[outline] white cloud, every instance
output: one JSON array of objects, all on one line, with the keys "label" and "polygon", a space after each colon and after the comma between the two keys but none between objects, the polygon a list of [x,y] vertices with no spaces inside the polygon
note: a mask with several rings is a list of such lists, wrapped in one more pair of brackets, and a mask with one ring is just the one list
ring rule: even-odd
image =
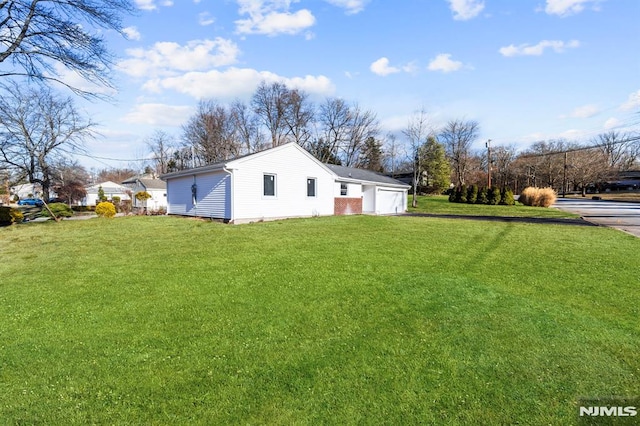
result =
[{"label": "white cloud", "polygon": [[546,13],[552,15],[557,15],[563,17],[582,12],[588,4],[592,4],[594,10],[598,10],[598,3],[602,0],[547,0],[545,10]]},{"label": "white cloud", "polygon": [[508,46],[500,48],[499,51],[502,55],[507,57],[520,56],[538,56],[543,54],[545,49],[549,48],[558,53],[562,53],[569,48],[576,48],[580,46],[580,42],[576,40],[572,40],[568,42],[553,40],[544,40],[535,45],[523,44],[516,46],[512,44]]},{"label": "white cloud", "polygon": [[126,51],[130,58],[122,61],[118,64],[121,71],[136,77],[152,77],[160,75],[171,75],[177,72],[183,72],[208,69],[215,67],[231,65],[237,62],[237,58],[239,54],[239,48],[232,41],[220,38],[213,40],[197,40],[188,42],[185,47],[173,42],[158,42],[150,49],[130,49]]},{"label": "white cloud", "polygon": [[[157,9],[156,0],[134,0],[135,3],[138,8],[144,10],[155,10]],[[160,2],[161,6],[173,6],[173,1],[169,0],[165,0]]]},{"label": "white cloud", "polygon": [[141,124],[159,126],[181,126],[189,117],[193,112],[193,106],[177,106],[155,103],[137,104],[127,115],[122,118],[124,122],[136,124]]},{"label": "white cloud", "polygon": [[207,26],[213,24],[216,20],[211,16],[209,12],[203,12],[199,14],[199,25],[203,26]]},{"label": "white cloud", "polygon": [[369,0],[324,0],[329,3],[334,5],[345,9],[347,14],[356,14],[364,10],[365,6]]},{"label": "white cloud", "polygon": [[450,3],[450,8],[454,14],[454,20],[469,20],[474,18],[479,15],[482,10],[484,9],[485,5],[483,1],[475,0],[446,0]]},{"label": "white cloud", "polygon": [[242,15],[249,15],[249,19],[243,19],[235,21],[237,32],[241,34],[262,34],[272,36],[280,34],[295,34],[299,33],[315,24],[315,18],[311,12],[307,9],[302,9],[293,13],[289,11],[291,0],[237,0],[240,6],[239,13]]},{"label": "white cloud", "polygon": [[400,72],[400,68],[390,66],[388,58],[383,57],[373,62],[370,66],[370,70],[374,73],[381,76],[386,76],[391,74]]},{"label": "white cloud", "polygon": [[161,92],[166,89],[189,95],[197,99],[204,98],[215,98],[232,99],[236,97],[250,96],[261,81],[272,82],[281,82],[292,88],[298,88],[310,94],[326,96],[332,94],[335,89],[330,80],[324,76],[311,76],[288,78],[282,77],[267,71],[259,71],[252,69],[241,69],[232,67],[224,71],[213,70],[206,72],[190,72],[180,76],[164,78],[158,78],[148,81],[142,88],[152,92]]},{"label": "white cloud", "polygon": [[628,100],[623,104],[620,107],[621,110],[631,110],[636,109],[640,110],[640,90],[629,95]]},{"label": "white cloud", "polygon": [[603,128],[608,130],[619,126],[622,124],[621,121],[614,117],[612,117],[605,121]]},{"label": "white cloud", "polygon": [[131,27],[124,28],[123,31],[126,36],[129,40],[133,40],[137,41],[141,40],[141,35],[140,33],[135,26],[131,26]]},{"label": "white cloud", "polygon": [[431,71],[440,71],[446,73],[456,71],[462,68],[463,64],[462,62],[451,60],[451,54],[439,54],[430,62],[427,68]]},{"label": "white cloud", "polygon": [[57,62],[54,66],[55,75],[52,73],[47,73],[47,76],[54,78],[67,85],[85,92],[102,95],[112,96],[116,94],[116,90],[107,86],[92,82],[86,79],[75,71],[69,69]]},{"label": "white cloud", "polygon": [[599,109],[596,105],[588,104],[589,105],[584,105],[577,108],[572,111],[569,117],[574,118],[590,118],[600,113]]}]

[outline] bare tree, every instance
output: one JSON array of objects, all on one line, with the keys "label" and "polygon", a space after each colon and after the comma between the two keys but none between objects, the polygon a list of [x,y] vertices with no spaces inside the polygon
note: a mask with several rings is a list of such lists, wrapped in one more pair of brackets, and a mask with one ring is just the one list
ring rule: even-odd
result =
[{"label": "bare tree", "polygon": [[513,169],[512,164],[516,157],[516,150],[515,146],[496,146],[492,148],[492,172],[497,186],[503,188],[508,187],[510,182],[514,179],[515,173]]},{"label": "bare tree", "polygon": [[321,155],[318,160],[326,163],[331,158],[338,158],[338,152],[343,143],[347,140],[349,131],[351,115],[349,106],[344,100],[337,98],[326,98],[325,103],[320,106],[318,116],[318,122],[320,126],[320,132],[321,136],[318,140],[322,142],[322,149],[317,150]]},{"label": "bare tree", "polygon": [[254,112],[258,115],[265,126],[268,130],[271,138],[271,146],[274,147],[281,145],[287,142],[286,138],[289,131],[285,116],[287,107],[288,98],[288,90],[285,84],[278,82],[268,84],[264,81],[262,81],[253,95],[251,102]]},{"label": "bare tree", "polygon": [[237,100],[231,104],[230,111],[231,119],[235,128],[237,141],[242,147],[242,152],[249,153],[257,152],[265,148],[265,144],[264,137],[261,131],[259,118],[243,101]]},{"label": "bare tree", "polygon": [[297,89],[289,90],[285,93],[285,107],[284,120],[288,129],[288,137],[297,143],[302,146],[307,146],[311,138],[312,134],[310,128],[315,116],[314,108],[313,104],[309,101],[308,96],[305,92]]},{"label": "bare tree", "polygon": [[344,166],[351,167],[357,167],[360,159],[366,147],[366,141],[370,139],[376,139],[380,131],[379,122],[375,113],[369,110],[363,110],[356,104],[350,108],[349,121],[345,140],[342,146],[340,157]]},{"label": "bare tree", "polygon": [[154,163],[155,174],[163,174],[168,172],[172,153],[175,148],[175,141],[171,135],[164,131],[160,130],[156,130],[146,141],[147,146],[152,155],[152,159]]},{"label": "bare tree", "polygon": [[407,138],[409,145],[411,159],[413,163],[413,190],[412,207],[417,207],[417,189],[419,182],[419,178],[422,168],[420,151],[427,141],[429,136],[433,136],[434,133],[432,125],[426,110],[423,108],[412,116],[409,121],[407,126],[402,132]]},{"label": "bare tree", "polygon": [[55,162],[52,166],[52,186],[58,197],[64,200],[70,205],[83,199],[86,195],[85,186],[89,183],[90,177],[86,169],[75,160],[63,158]]},{"label": "bare tree", "polygon": [[226,160],[239,155],[241,147],[235,134],[235,126],[230,112],[223,106],[213,100],[199,102],[196,112],[183,127],[183,137],[186,144],[193,148],[194,154],[200,164],[210,164]]},{"label": "bare tree", "polygon": [[135,8],[130,0],[85,0],[81,1],[39,0],[0,0],[0,77],[15,76],[23,76],[40,81],[55,81],[63,84],[75,91],[86,95],[90,93],[78,87],[73,87],[61,81],[61,68],[77,73],[85,79],[94,83],[110,86],[110,70],[114,62],[113,58],[105,46],[104,30],[114,30],[122,34],[121,16],[135,12]]},{"label": "bare tree", "polygon": [[638,152],[637,145],[633,142],[628,134],[615,131],[611,131],[599,135],[593,142],[594,145],[598,146],[605,158],[607,168],[612,172],[616,172],[630,168],[634,163]]},{"label": "bare tree", "polygon": [[29,183],[38,183],[42,186],[44,199],[48,200],[50,187],[52,182],[52,162],[59,157],[63,157],[71,151],[81,150],[85,139],[93,136],[94,123],[83,117],[77,110],[71,98],[57,98],[48,88],[32,89],[23,89],[16,83],[0,86],[0,157],[0,163],[17,171],[28,179]]},{"label": "bare tree", "polygon": [[406,153],[403,147],[403,145],[398,142],[395,134],[388,133],[383,144],[384,157],[385,169],[389,171],[393,175],[398,172],[400,165],[402,161],[402,158],[406,157]]},{"label": "bare tree", "polygon": [[478,138],[480,129],[478,122],[471,120],[464,120],[456,119],[448,122],[440,132],[439,140],[445,147],[446,152],[454,170],[456,180],[458,185],[464,185],[469,169],[469,164],[471,156],[471,147],[474,141]]}]

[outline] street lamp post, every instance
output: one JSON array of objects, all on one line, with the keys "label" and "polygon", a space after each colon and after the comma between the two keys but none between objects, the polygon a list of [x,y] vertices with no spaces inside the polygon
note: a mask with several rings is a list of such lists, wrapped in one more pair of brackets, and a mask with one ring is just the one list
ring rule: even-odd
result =
[{"label": "street lamp post", "polygon": [[487,188],[490,189],[491,187],[491,139],[488,139],[486,143],[487,153],[487,158],[488,162],[487,167],[487,183],[488,181]]}]

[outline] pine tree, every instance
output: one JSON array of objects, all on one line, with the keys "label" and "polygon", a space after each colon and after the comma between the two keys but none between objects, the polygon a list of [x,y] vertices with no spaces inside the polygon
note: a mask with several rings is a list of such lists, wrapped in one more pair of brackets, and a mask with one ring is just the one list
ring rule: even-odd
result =
[{"label": "pine tree", "polygon": [[450,165],[446,158],[444,146],[438,142],[435,137],[429,136],[425,144],[421,147],[420,154],[422,158],[421,164],[426,176],[426,186],[427,192],[438,194],[443,193],[450,185],[450,176],[451,172]]}]

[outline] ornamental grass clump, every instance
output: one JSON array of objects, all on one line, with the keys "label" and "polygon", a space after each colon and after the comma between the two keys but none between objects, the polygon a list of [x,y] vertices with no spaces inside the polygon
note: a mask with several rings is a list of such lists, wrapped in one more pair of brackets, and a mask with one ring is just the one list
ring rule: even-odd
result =
[{"label": "ornamental grass clump", "polygon": [[107,218],[111,218],[115,216],[116,212],[115,206],[112,203],[108,202],[100,202],[96,207],[95,211],[98,216]]},{"label": "ornamental grass clump", "polygon": [[526,187],[522,192],[520,196],[518,201],[523,204],[530,206],[539,207],[549,207],[556,201],[557,195],[555,191],[551,188],[547,187],[548,188]]}]

